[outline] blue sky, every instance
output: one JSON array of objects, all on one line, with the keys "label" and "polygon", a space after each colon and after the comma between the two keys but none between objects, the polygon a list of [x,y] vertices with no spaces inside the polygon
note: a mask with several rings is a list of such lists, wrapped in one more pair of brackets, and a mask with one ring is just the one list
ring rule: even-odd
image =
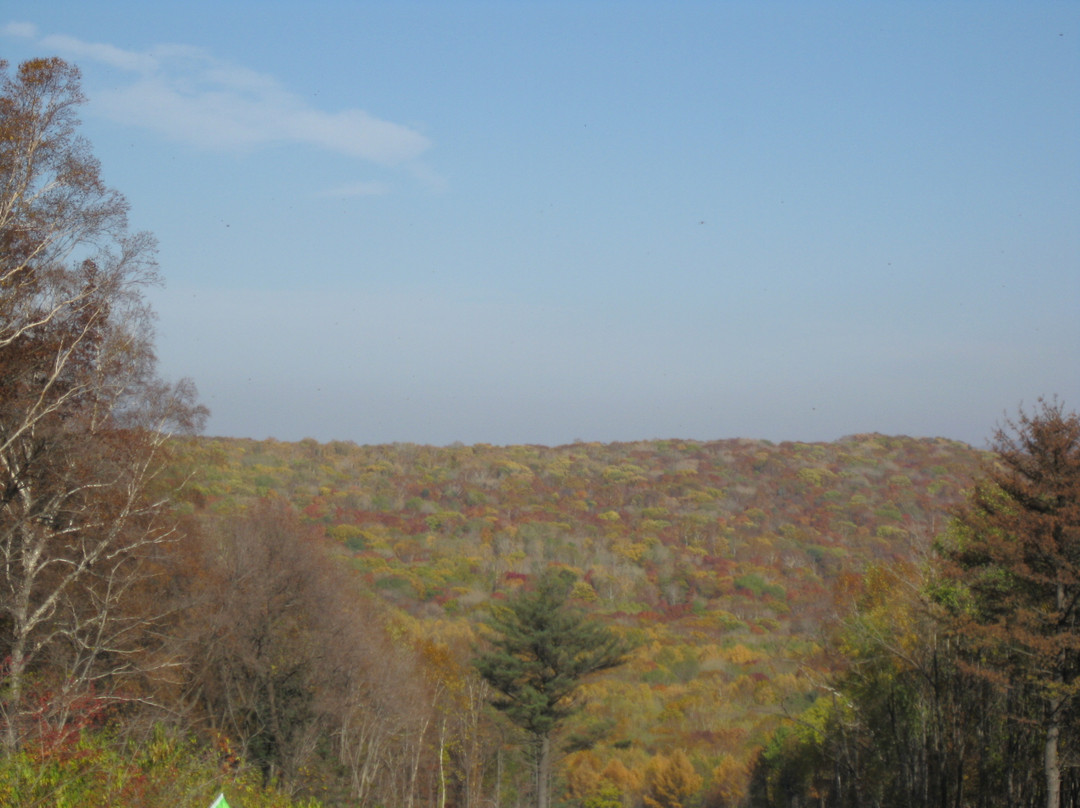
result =
[{"label": "blue sky", "polygon": [[132,226],[157,234],[166,287],[153,291],[162,373],[193,378],[212,414],[207,434],[384,443],[559,443],[659,438],[827,440],[858,432],[950,437],[981,445],[1006,414],[1054,394],[1080,409],[1080,8],[1075,2],[328,2],[9,2],[0,18],[0,54],[10,62],[56,54],[81,66],[88,97],[83,124],[109,182],[132,202]]}]

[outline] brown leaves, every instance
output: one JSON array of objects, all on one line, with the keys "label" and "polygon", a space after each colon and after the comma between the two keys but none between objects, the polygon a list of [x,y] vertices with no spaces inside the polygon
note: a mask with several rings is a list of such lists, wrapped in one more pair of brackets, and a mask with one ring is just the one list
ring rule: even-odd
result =
[{"label": "brown leaves", "polygon": [[996,463],[988,468],[986,478],[975,487],[969,505],[959,513],[958,537],[947,554],[955,566],[953,571],[971,587],[988,625],[998,622],[1019,646],[1052,654],[1069,645],[1067,637],[1076,623],[1080,606],[1080,417],[1065,413],[1061,404],[1041,401],[1036,414],[1021,412],[1017,421],[998,431],[995,443]]}]

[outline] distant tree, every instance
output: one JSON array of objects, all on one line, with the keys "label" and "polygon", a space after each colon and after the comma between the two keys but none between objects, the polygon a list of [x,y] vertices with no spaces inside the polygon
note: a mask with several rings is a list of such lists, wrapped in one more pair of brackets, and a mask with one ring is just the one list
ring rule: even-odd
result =
[{"label": "distant tree", "polygon": [[537,808],[549,808],[553,733],[575,708],[574,695],[587,675],[618,666],[623,662],[628,649],[624,642],[609,629],[572,606],[568,599],[576,576],[566,570],[551,568],[541,575],[533,588],[520,590],[505,606],[494,608],[489,623],[492,630],[491,650],[478,656],[475,661],[478,671],[498,694],[492,704],[532,738]]},{"label": "distant tree", "polygon": [[119,675],[139,670],[149,647],[160,644],[153,602],[132,597],[154,559],[175,535],[167,489],[161,485],[169,435],[197,429],[205,415],[190,385],[166,386],[156,375],[151,313],[142,292],[158,280],[153,237],[127,231],[127,202],[101,181],[98,163],[77,131],[76,108],[83,102],[78,69],[58,59],[32,59],[10,76],[0,60],[0,661],[0,740],[10,753],[20,746],[27,730],[31,683],[51,708],[61,710],[66,697],[93,688],[100,696],[112,693]]},{"label": "distant tree", "polygon": [[971,494],[969,503],[959,514],[954,539],[946,552],[971,599],[961,611],[966,634],[981,648],[980,666],[1013,690],[1032,693],[1042,704],[1041,716],[1030,716],[1044,731],[1043,758],[1047,808],[1058,808],[1061,803],[1062,759],[1060,743],[1080,686],[1080,416],[1065,412],[1062,403],[1040,400],[1037,410],[1031,415],[1021,410],[1016,422],[1009,421],[994,435],[995,460]]}]

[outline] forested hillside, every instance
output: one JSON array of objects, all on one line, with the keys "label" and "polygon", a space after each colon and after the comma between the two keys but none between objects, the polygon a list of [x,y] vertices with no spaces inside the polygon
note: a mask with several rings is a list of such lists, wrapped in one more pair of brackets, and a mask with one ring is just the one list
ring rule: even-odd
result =
[{"label": "forested hillside", "polygon": [[[576,573],[573,599],[633,641],[631,661],[587,685],[587,706],[567,727],[558,797],[578,802],[598,795],[606,782],[623,782],[622,799],[630,799],[664,756],[684,752],[702,778],[694,797],[728,805],[746,793],[752,761],[782,719],[804,709],[831,663],[824,649],[826,633],[836,618],[849,612],[862,570],[922,555],[969,487],[983,454],[955,441],[869,435],[816,444],[735,440],[703,442],[673,440],[618,444],[579,443],[555,448],[535,446],[367,446],[207,438],[185,441],[179,468],[188,477],[183,506],[207,531],[230,522],[268,500],[292,510],[302,533],[315,536],[351,573],[356,589],[373,592],[410,641],[443,648],[464,678],[489,602],[507,597],[553,564]],[[488,748],[480,793],[491,787],[495,748]]]},{"label": "forested hillside", "polygon": [[533,446],[357,446],[353,444],[201,439],[189,445],[187,459],[193,474],[188,490],[193,511],[227,515],[266,495],[283,498],[322,530],[386,598],[420,617],[461,615],[520,575],[534,573],[551,563],[568,565],[584,574],[598,610],[670,621],[725,610],[749,626],[782,622],[798,634],[823,613],[822,597],[841,570],[862,568],[867,561],[906,558],[940,530],[972,479],[981,455],[963,443],[861,434],[828,444],[772,443],[765,441],[659,441],[604,445],[584,442],[557,448]]}]

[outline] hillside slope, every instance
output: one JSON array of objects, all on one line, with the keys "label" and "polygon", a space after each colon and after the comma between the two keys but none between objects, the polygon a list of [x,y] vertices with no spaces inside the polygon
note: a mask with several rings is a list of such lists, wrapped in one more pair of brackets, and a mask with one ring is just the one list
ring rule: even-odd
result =
[{"label": "hillside slope", "polygon": [[400,611],[414,632],[457,639],[463,656],[488,599],[501,597],[550,564],[567,565],[581,576],[574,596],[632,637],[639,647],[630,663],[589,687],[590,703],[570,732],[579,747],[594,747],[569,758],[563,771],[600,766],[614,756],[631,768],[659,751],[682,747],[705,774],[724,767],[740,777],[750,756],[785,711],[797,711],[813,688],[812,671],[828,664],[820,658],[822,634],[832,617],[845,608],[844,585],[868,565],[912,558],[925,550],[968,485],[985,455],[959,442],[866,434],[815,444],[736,440],[705,442],[669,440],[611,444],[581,443],[559,447],[475,445],[438,448],[407,444],[372,446],[203,438],[187,444],[183,458],[193,476],[186,508],[208,519],[242,510],[261,496],[287,499],[367,585]]}]

